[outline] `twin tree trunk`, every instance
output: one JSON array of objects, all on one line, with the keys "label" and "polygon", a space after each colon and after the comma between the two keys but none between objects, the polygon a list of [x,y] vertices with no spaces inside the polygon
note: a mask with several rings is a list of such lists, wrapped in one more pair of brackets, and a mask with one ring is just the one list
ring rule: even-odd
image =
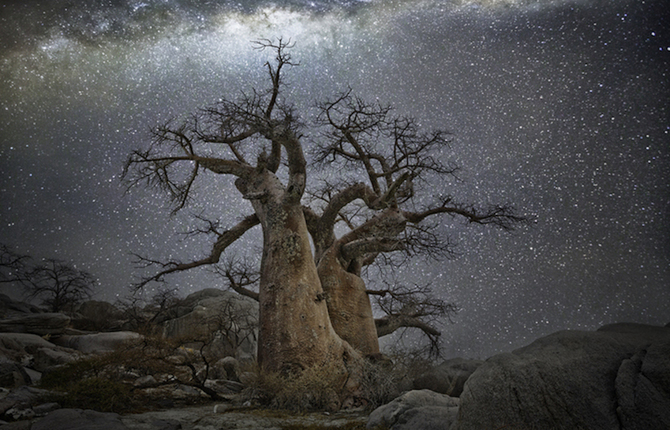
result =
[{"label": "twin tree trunk", "polygon": [[318,272],[328,305],[330,320],[337,334],[345,340],[358,351],[367,356],[374,356],[379,354],[379,342],[371,305],[364,281],[358,276],[345,270],[339,260],[339,242],[327,250],[318,265]]},{"label": "twin tree trunk", "polygon": [[248,179],[240,177],[235,184],[244,196],[250,200],[262,227],[264,244],[261,262],[259,293],[259,327],[258,362],[265,370],[291,373],[315,366],[332,366],[341,368],[343,375],[348,374],[347,365],[355,363],[365,354],[374,354],[380,352],[370,303],[363,281],[355,275],[347,273],[339,264],[333,250],[328,250],[317,270],[309,238],[309,233],[299,198],[291,194],[293,185],[284,186],[272,172],[265,170]]},{"label": "twin tree trunk", "polygon": [[[219,232],[217,222],[201,233],[215,233],[218,237],[210,256],[188,263],[174,261],[162,265],[163,270],[138,284],[137,289],[172,273],[218,263],[223,251],[259,222],[264,233],[258,298],[260,313],[258,362],[266,370],[290,373],[314,366],[335,366],[356,377],[356,368],[364,356],[379,354],[378,336],[366,287],[360,276],[361,267],[372,263],[379,254],[409,249],[413,253],[448,254],[449,243],[443,243],[429,226],[407,230],[408,223],[417,226],[426,218],[443,214],[463,217],[467,222],[510,229],[512,224],[525,221],[508,207],[495,205],[482,210],[428,190],[429,205],[419,212],[403,211],[400,206],[415,199],[414,182],[425,180],[423,175],[452,176],[457,169],[439,158],[440,151],[450,145],[448,135],[440,130],[424,133],[412,118],[390,116],[391,108],[375,103],[369,104],[347,91],[333,101],[321,103],[315,126],[329,128],[315,143],[315,164],[333,163],[341,168],[351,166],[368,181],[342,185],[341,190],[331,190],[327,184],[320,198],[325,204],[320,216],[301,204],[307,181],[307,168],[301,140],[302,125],[293,114],[293,107],[280,101],[281,76],[283,67],[294,66],[289,51],[292,45],[280,39],[276,42],[265,40],[257,42],[257,48],[276,52],[275,63],[266,63],[272,86],[268,91],[243,94],[239,101],[223,100],[176,127],[170,122],[154,131],[154,140],[148,149],[133,151],[127,163],[124,177],[132,166],[136,171],[130,185],[145,183],[167,192],[177,204],[175,210],[183,208],[189,199],[192,186],[203,171],[237,177],[235,184],[243,198],[251,202],[255,213],[228,230]],[[402,325],[430,329],[420,318],[446,312],[443,303],[427,303],[423,300],[412,314],[390,314],[386,321],[387,331]],[[373,216],[362,216],[347,206],[357,200],[362,201]],[[334,235],[335,224],[343,220],[351,230],[338,239]],[[258,139],[271,144],[270,154],[258,146]],[[209,148],[221,148],[221,156],[212,155]],[[255,165],[246,160],[252,153],[258,158]],[[184,165],[193,170],[184,176]],[[239,288],[255,298],[255,292]],[[149,266],[157,262],[144,258]]]},{"label": "twin tree trunk", "polygon": [[259,303],[260,307],[259,348],[258,357],[260,365],[270,370],[291,371],[345,359],[350,353],[335,332],[330,320],[325,297],[312,255],[307,229],[301,208],[290,205],[277,204],[263,207],[261,220],[265,245],[261,263],[261,273]]}]

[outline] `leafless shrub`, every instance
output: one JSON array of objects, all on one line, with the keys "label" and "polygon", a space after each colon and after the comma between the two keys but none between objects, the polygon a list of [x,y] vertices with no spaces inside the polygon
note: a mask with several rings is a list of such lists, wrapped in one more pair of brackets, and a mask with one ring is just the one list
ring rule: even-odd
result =
[{"label": "leafless shrub", "polygon": [[341,397],[342,390],[347,381],[348,375],[344,368],[330,364],[321,366],[314,366],[294,373],[286,374],[257,370],[257,377],[255,383],[245,389],[243,393],[247,399],[256,401],[264,406],[298,412],[318,410],[338,410],[341,406]]}]

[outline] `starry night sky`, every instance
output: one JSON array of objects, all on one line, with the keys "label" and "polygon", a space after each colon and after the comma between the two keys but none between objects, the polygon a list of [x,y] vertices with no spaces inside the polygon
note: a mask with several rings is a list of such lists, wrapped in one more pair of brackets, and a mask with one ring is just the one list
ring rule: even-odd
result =
[{"label": "starry night sky", "polygon": [[[536,222],[508,233],[445,219],[444,231],[459,244],[459,257],[446,262],[416,261],[396,274],[404,282],[431,283],[444,299],[455,301],[463,310],[443,330],[445,356],[482,357],[521,346],[542,335],[563,329],[594,329],[609,322],[630,321],[664,325],[670,321],[670,2],[663,0],[461,0],[281,1],[109,0],[1,1],[0,17],[0,240],[20,253],[64,259],[99,277],[96,299],[115,301],[142,272],[133,268],[131,251],[157,258],[193,259],[206,255],[210,241],[184,238],[178,234],[194,228],[193,213],[219,218],[231,225],[249,212],[227,180],[201,185],[193,206],[171,218],[165,197],[145,188],[126,192],[120,178],[128,153],[150,141],[149,129],[172,117],[182,117],[217,100],[266,83],[263,66],[268,54],[253,50],[249,41],[280,36],[297,42],[292,55],[302,64],[289,72],[287,93],[310,121],[314,104],[350,86],[358,95],[394,105],[398,113],[415,116],[425,128],[443,127],[455,135],[449,159],[461,165],[460,180],[435,185],[462,200],[477,203],[510,203]],[[204,270],[170,279],[184,294],[223,283]]]}]

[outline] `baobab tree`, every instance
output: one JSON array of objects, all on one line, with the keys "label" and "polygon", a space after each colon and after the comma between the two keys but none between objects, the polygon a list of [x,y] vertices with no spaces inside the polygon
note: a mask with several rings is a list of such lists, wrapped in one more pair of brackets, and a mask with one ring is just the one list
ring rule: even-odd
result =
[{"label": "baobab tree", "polygon": [[[263,242],[259,268],[254,271],[229,259],[217,269],[227,280],[232,289],[259,300],[259,365],[271,371],[292,371],[320,365],[339,365],[344,369],[364,356],[379,354],[378,336],[369,295],[401,297],[395,289],[369,290],[362,276],[364,268],[376,262],[403,264],[394,255],[410,256],[425,253],[437,258],[452,253],[449,241],[439,235],[430,219],[459,218],[474,223],[508,229],[525,219],[506,206],[475,207],[438,193],[418,201],[418,188],[434,187],[443,177],[455,174],[456,167],[446,162],[440,152],[450,144],[450,135],[442,130],[424,132],[414,119],[395,115],[389,106],[364,101],[348,90],[316,105],[319,112],[308,139],[295,107],[283,97],[284,74],[296,64],[291,55],[292,45],[281,39],[255,42],[258,49],[273,51],[274,59],[265,63],[270,88],[244,93],[236,99],[226,98],[179,123],[170,122],[155,129],[149,147],[131,152],[124,174],[131,186],[139,184],[158,187],[173,199],[175,211],[187,206],[196,180],[213,181],[220,175],[233,175],[238,195],[250,203],[253,211],[225,229],[220,221],[205,220],[205,228],[197,230],[216,236],[209,255],[191,262],[170,261],[164,262],[141,258],[146,265],[159,265],[157,272],[138,283],[138,288],[176,272],[225,262],[225,250],[257,225],[261,227]],[[386,327],[413,325],[421,315],[407,312],[404,319],[386,320]],[[335,180],[325,179],[324,168],[340,173]]]}]

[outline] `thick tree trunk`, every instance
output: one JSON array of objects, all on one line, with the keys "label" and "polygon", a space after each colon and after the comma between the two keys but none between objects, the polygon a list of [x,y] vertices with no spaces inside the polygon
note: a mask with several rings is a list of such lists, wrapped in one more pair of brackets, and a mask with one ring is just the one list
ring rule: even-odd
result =
[{"label": "thick tree trunk", "polygon": [[318,271],[326,298],[331,322],[336,333],[358,351],[365,355],[374,355],[379,354],[379,342],[369,297],[366,292],[365,282],[357,275],[346,271],[342,266],[338,258],[338,245],[333,245],[322,257],[318,266]]},{"label": "thick tree trunk", "polygon": [[266,171],[262,178],[255,178],[254,182],[238,181],[237,185],[244,194],[252,196],[251,200],[262,226],[264,238],[259,295],[259,337],[258,360],[261,367],[270,371],[291,372],[321,365],[345,366],[347,360],[355,359],[356,352],[337,335],[330,322],[326,301],[313,257],[307,228],[301,206],[287,199],[283,189],[273,174]]},{"label": "thick tree trunk", "polygon": [[345,348],[341,339],[335,332],[330,322],[326,303],[321,285],[312,256],[306,228],[300,208],[283,208],[277,213],[273,213],[264,232],[265,238],[264,254],[261,269],[260,296],[259,362],[264,368],[277,371],[299,370],[316,365],[321,365],[342,360]]}]

